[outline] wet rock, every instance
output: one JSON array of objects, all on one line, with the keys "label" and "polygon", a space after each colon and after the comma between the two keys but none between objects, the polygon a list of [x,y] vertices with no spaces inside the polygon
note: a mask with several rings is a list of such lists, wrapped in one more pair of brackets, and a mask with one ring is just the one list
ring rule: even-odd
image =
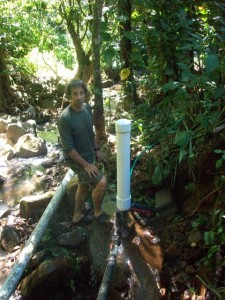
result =
[{"label": "wet rock", "polygon": [[155,238],[152,239],[153,233],[151,230],[152,235],[151,233],[150,235],[150,230],[145,229],[147,228],[142,228],[140,225],[136,224],[135,229],[137,233],[140,238],[139,251],[141,255],[145,260],[145,261],[153,267],[161,271],[162,269],[163,259],[163,255],[161,247],[159,244],[154,243]]},{"label": "wet rock", "polygon": [[67,282],[70,278],[73,271],[72,264],[71,260],[67,257],[58,257],[50,259],[44,261],[31,273],[27,277],[23,279],[20,285],[21,292],[23,297],[34,300],[38,299],[42,299],[46,295],[52,295],[59,291],[63,287],[65,286]]},{"label": "wet rock", "polygon": [[19,138],[23,136],[26,133],[25,130],[24,130],[21,122],[16,122],[18,123],[12,123],[8,125],[6,134],[7,140],[7,141],[10,145],[14,145],[18,142]]},{"label": "wet rock", "polygon": [[31,217],[35,215],[39,215],[42,214],[51,200],[51,199],[54,195],[54,191],[50,191],[43,194],[38,195],[26,196],[20,199],[20,212],[22,217],[27,218]]},{"label": "wet rock", "polygon": [[[131,242],[136,234],[133,229],[125,239],[123,239],[116,260],[116,265],[114,272],[113,280],[111,286],[114,291],[121,291],[125,285],[129,287],[129,291],[125,290],[128,294],[121,299],[126,297],[130,299],[152,299],[157,300],[160,298],[157,289],[155,281],[147,263],[141,256],[137,245]],[[107,259],[110,253],[111,233],[112,228],[109,226],[97,226],[95,225],[91,234],[90,235],[90,249],[93,269],[98,279],[101,280],[105,271],[107,263]]]},{"label": "wet rock", "polygon": [[24,136],[20,137],[16,145],[16,155],[17,157],[26,158],[41,156],[46,154],[47,153],[47,149],[46,145],[43,140],[37,137],[35,137],[31,134],[25,134]]},{"label": "wet rock", "polygon": [[5,225],[2,230],[1,235],[1,245],[4,250],[8,252],[13,252],[15,247],[16,245],[17,247],[20,243],[20,240],[16,230],[14,227],[14,226],[9,225]]},{"label": "wet rock", "polygon": [[86,239],[86,232],[84,228],[76,226],[73,231],[66,233],[61,234],[57,239],[57,240],[59,244],[60,245],[64,247],[75,248],[79,248],[79,246],[81,246]]},{"label": "wet rock", "polygon": [[60,222],[54,223],[52,227],[51,228],[52,233],[54,236],[58,236],[69,231],[70,224],[71,223],[66,221],[64,222]]}]

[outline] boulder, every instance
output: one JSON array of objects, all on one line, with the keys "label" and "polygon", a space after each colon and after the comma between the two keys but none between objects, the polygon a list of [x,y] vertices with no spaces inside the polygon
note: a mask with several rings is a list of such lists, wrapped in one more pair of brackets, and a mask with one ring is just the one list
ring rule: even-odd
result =
[{"label": "boulder", "polygon": [[34,137],[32,134],[28,133],[20,137],[16,145],[16,156],[22,158],[27,158],[41,156],[46,154],[47,152],[47,147],[44,141],[41,139],[37,137]]},{"label": "boulder", "polygon": [[6,160],[10,160],[15,157],[15,151],[14,149],[11,145],[7,144],[3,145],[5,146],[0,146],[0,157],[4,158]]},{"label": "boulder", "polygon": [[16,123],[12,123],[8,125],[6,133],[7,143],[9,143],[11,145],[15,145],[19,139],[21,137],[26,133],[24,129],[23,128],[22,123],[18,122]]},{"label": "boulder", "polygon": [[79,248],[85,241],[87,236],[84,228],[76,226],[73,231],[66,233],[64,233],[59,236],[58,236],[57,240],[60,246],[67,247],[74,249]]},{"label": "boulder", "polygon": [[54,195],[54,191],[50,191],[43,194],[28,196],[21,198],[20,203],[20,213],[22,217],[27,218],[37,215],[41,215],[46,208],[49,203]]},{"label": "boulder", "polygon": [[21,281],[20,287],[22,295],[25,299],[40,299],[45,298],[46,295],[52,295],[59,291],[63,287],[67,284],[73,272],[73,265],[71,260],[67,257],[56,257],[54,258],[48,259],[44,261],[31,273]]},{"label": "boulder", "polygon": [[15,247],[16,246],[20,244],[20,240],[18,234],[15,229],[14,226],[10,225],[5,225],[2,230],[1,235],[1,246],[5,251],[9,252],[13,252]]}]

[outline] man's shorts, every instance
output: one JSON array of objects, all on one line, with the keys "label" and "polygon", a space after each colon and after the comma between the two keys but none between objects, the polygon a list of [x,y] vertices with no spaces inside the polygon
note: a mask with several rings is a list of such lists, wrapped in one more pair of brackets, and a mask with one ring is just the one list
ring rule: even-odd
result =
[{"label": "man's shorts", "polygon": [[66,163],[75,173],[78,177],[78,183],[81,184],[89,185],[92,188],[94,188],[100,181],[104,175],[103,174],[99,169],[100,173],[96,176],[94,177],[90,177],[88,173],[81,167],[75,163],[73,162],[66,162]]}]

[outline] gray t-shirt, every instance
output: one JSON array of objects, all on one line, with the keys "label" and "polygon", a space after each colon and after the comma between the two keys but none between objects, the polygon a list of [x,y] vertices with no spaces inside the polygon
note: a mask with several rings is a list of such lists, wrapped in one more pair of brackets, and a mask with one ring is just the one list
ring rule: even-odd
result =
[{"label": "gray t-shirt", "polygon": [[65,161],[71,162],[72,160],[67,153],[74,149],[88,162],[93,164],[94,158],[95,154],[94,149],[94,139],[95,135],[93,129],[93,117],[89,107],[86,103],[85,105],[84,103],[82,112],[77,112],[72,109],[70,105],[65,108],[62,112],[59,118],[59,130]]}]

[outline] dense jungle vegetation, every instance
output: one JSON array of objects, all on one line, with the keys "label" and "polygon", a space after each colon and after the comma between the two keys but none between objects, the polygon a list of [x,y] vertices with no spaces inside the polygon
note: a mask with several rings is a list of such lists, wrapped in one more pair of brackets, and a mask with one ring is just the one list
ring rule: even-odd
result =
[{"label": "dense jungle vegetation", "polygon": [[[91,89],[95,123],[98,141],[102,144],[106,143],[108,134],[114,134],[114,120],[122,117],[132,119],[132,156],[139,159],[132,177],[132,182],[138,197],[145,201],[148,189],[153,187],[157,190],[165,184],[170,187],[180,213],[185,212],[185,217],[194,216],[193,228],[204,230],[204,246],[208,251],[203,263],[211,264],[219,250],[224,252],[225,237],[224,216],[225,198],[225,18],[225,3],[221,0],[216,1],[148,0],[109,0],[105,1],[73,0],[30,1],[26,0],[2,0],[0,4],[0,111],[16,115],[31,105],[40,111],[44,109],[44,99],[52,103],[51,112],[57,112],[65,99],[64,92],[68,78],[79,78],[85,81]],[[117,92],[116,97],[103,97],[103,84],[106,80],[122,87]],[[39,56],[44,64],[41,69],[39,63]]]}]

